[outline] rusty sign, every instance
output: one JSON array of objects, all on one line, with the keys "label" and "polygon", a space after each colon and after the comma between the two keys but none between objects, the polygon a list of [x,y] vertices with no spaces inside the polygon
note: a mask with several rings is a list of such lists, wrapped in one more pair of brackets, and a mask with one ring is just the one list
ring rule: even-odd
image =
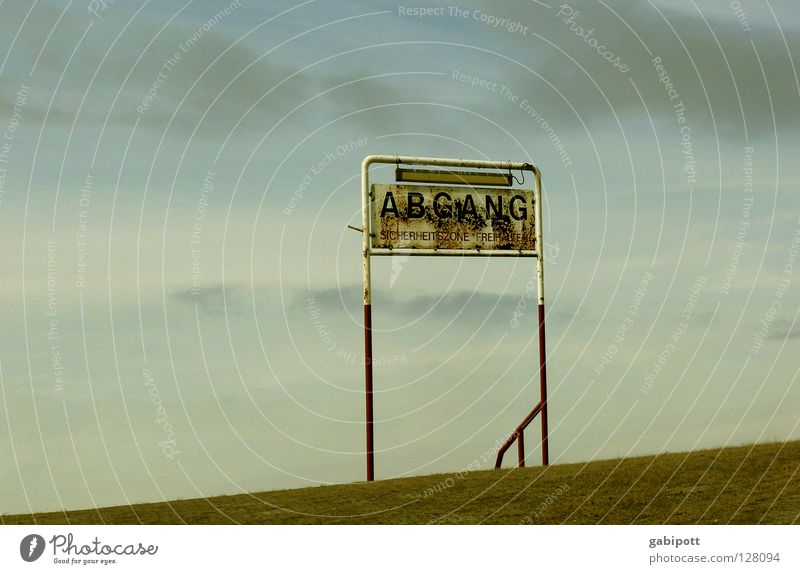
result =
[{"label": "rusty sign", "polygon": [[536,255],[536,208],[534,190],[385,184],[374,184],[371,188],[371,250],[385,253],[398,250],[411,254],[497,254],[501,252],[517,255]]},{"label": "rusty sign", "polygon": [[[536,252],[543,243],[541,172],[532,163],[389,155],[368,155],[361,163],[361,228],[347,226],[360,232],[363,275],[366,481],[374,481],[375,474],[374,410],[371,261],[373,256],[428,255],[536,257],[540,397],[533,409],[513,431],[497,452],[496,467],[500,466],[505,453],[516,440],[520,467],[525,466],[524,432],[536,416],[540,418],[542,431],[541,450],[543,466],[549,464],[544,295],[544,259]],[[412,181],[428,185],[370,184],[370,165],[396,165],[395,180],[401,183]],[[531,173],[534,178],[534,191],[513,189],[511,170]],[[449,168],[465,169],[470,171],[454,171]],[[436,171],[427,168],[448,168]],[[503,185],[507,188],[487,187]],[[446,187],[447,183],[459,187]]]}]

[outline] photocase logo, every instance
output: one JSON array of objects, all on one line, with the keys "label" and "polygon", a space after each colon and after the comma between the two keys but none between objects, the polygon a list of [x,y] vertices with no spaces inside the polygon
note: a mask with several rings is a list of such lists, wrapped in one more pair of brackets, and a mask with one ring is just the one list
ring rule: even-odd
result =
[{"label": "photocase logo", "polygon": [[20,544],[20,554],[22,559],[27,562],[33,562],[40,558],[45,549],[45,541],[43,537],[37,534],[29,534],[23,538]]}]

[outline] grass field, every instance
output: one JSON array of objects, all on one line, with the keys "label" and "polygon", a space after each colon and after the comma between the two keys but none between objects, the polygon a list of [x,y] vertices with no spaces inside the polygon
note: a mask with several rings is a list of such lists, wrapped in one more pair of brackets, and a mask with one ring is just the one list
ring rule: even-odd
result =
[{"label": "grass field", "polygon": [[757,523],[781,524],[800,523],[800,441],[671,454],[540,467],[456,473],[320,487],[63,512],[0,517],[5,524],[148,524],[287,523],[406,524],[443,523],[452,524],[499,523],[593,524],[668,523],[684,524]]}]

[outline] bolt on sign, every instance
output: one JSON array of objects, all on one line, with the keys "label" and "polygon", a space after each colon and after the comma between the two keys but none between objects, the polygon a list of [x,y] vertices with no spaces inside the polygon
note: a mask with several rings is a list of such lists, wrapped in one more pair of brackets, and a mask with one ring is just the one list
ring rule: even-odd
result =
[{"label": "bolt on sign", "polygon": [[535,220],[535,195],[533,190],[385,184],[373,184],[371,188],[372,249],[402,250],[419,250],[418,254],[428,254],[440,250],[456,250],[460,252],[509,251],[516,255],[524,254],[535,255],[536,245]]}]

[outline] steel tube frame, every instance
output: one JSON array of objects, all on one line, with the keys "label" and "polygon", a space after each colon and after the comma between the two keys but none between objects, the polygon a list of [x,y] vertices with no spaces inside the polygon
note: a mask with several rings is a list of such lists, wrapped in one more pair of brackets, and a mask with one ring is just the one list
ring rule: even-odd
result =
[{"label": "steel tube frame", "polygon": [[[375,479],[374,452],[373,368],[372,345],[371,272],[371,255],[454,255],[536,257],[537,265],[538,317],[540,392],[540,399],[535,408],[517,428],[498,452],[496,466],[501,466],[503,453],[510,447],[514,440],[518,441],[519,467],[524,466],[524,428],[541,412],[542,432],[542,461],[545,466],[549,464],[547,409],[547,394],[545,369],[544,286],[541,191],[541,175],[539,169],[530,162],[504,162],[411,156],[371,155],[364,158],[361,169],[362,199],[362,242],[364,329],[365,337],[366,453],[367,482]],[[455,250],[371,249],[372,230],[370,202],[369,169],[372,164],[418,165],[530,171],[535,175],[535,201],[536,251],[473,250],[467,251]]]}]

